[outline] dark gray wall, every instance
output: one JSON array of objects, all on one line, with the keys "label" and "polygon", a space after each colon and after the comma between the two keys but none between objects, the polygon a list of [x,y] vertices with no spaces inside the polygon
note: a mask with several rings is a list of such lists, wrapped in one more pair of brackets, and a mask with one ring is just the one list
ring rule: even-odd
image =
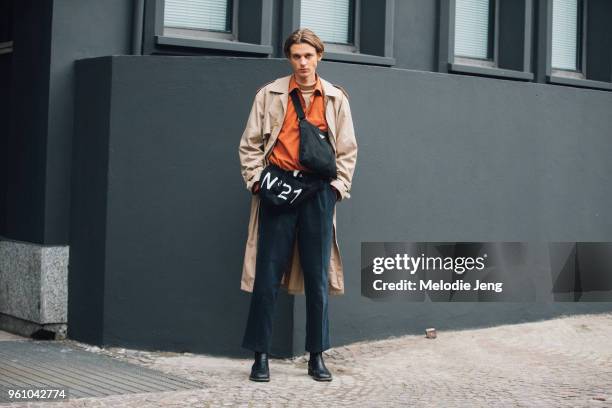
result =
[{"label": "dark gray wall", "polygon": [[5,225],[0,224],[0,235],[19,240],[50,245],[67,243],[69,232],[71,151],[72,145],[74,89],[74,61],[80,58],[129,53],[130,49],[133,1],[117,0],[43,0],[12,0],[14,52],[12,58],[10,88],[12,110],[6,142],[8,174],[6,180],[0,180],[0,186],[6,193]]},{"label": "dark gray wall", "polygon": [[413,0],[407,1],[395,0],[394,43],[393,51],[397,64],[393,67],[427,71],[437,71],[438,12],[439,6],[438,1],[424,0]]},{"label": "dark gray wall", "polygon": [[74,85],[75,79],[74,62],[79,59],[104,55],[129,54],[131,47],[133,1],[119,0],[53,0],[53,17],[51,34],[53,51],[51,55],[49,79],[49,117],[46,154],[47,160],[45,190],[46,203],[45,232],[45,241],[50,244],[64,244],[68,242],[68,237],[70,218],[70,188],[71,152],[73,128]]},{"label": "dark gray wall", "polygon": [[75,82],[75,102],[85,101],[89,109],[77,109],[74,126],[78,133],[73,142],[71,192],[87,192],[83,194],[72,194],[70,233],[75,250],[70,250],[68,282],[68,305],[79,305],[68,309],[68,325],[70,332],[75,327],[79,337],[86,342],[97,344],[103,343],[104,309],[106,253],[106,227],[108,172],[108,156],[111,77],[112,64],[109,58],[88,59],[80,63]]},{"label": "dark gray wall", "polygon": [[[237,352],[236,341],[241,334],[241,319],[248,305],[248,296],[241,295],[237,287],[241,265],[240,248],[244,248],[249,194],[242,190],[237,159],[237,139],[233,137],[250,109],[249,102],[238,96],[244,92],[253,95],[260,84],[283,71],[278,62],[256,65],[244,75],[247,66],[240,64],[223,65],[222,58],[210,67],[203,58],[181,57],[119,57],[84,61],[77,64],[80,70],[77,101],[73,209],[71,248],[69,315],[69,336],[99,343],[229,354]],[[275,331],[275,352],[282,355],[291,354],[293,298],[285,295],[278,302],[279,317]],[[218,79],[226,74],[235,82],[222,84]],[[105,169],[107,177],[89,175]],[[102,316],[97,319],[99,307],[103,307]],[[110,66],[104,72],[97,65]],[[108,167],[103,163],[108,152]],[[101,86],[108,80],[108,90]],[[90,333],[101,334],[99,340]],[[168,71],[168,62],[175,69]],[[87,312],[91,307],[94,318]],[[102,300],[90,298],[100,295]],[[228,252],[229,247],[239,252]],[[214,89],[213,95],[205,92]]]},{"label": "dark gray wall", "polygon": [[[321,63],[320,75],[348,89],[360,149],[351,200],[338,205],[339,240],[345,267],[346,296],[332,297],[330,307],[333,345],[392,334],[417,333],[432,325],[441,330],[540,319],[561,314],[612,310],[612,303],[500,304],[434,304],[375,302],[360,296],[360,242],[365,241],[612,241],[612,188],[607,181],[612,166],[610,141],[612,96],[609,92],[472,77],[334,63]],[[250,198],[240,176],[237,147],[255,91],[264,83],[288,72],[283,60],[210,57],[110,57],[80,62],[76,117],[80,119],[76,128],[70,279],[71,291],[69,337],[80,339],[97,332],[99,343],[244,356],[240,343],[248,310],[249,294],[239,290]],[[303,351],[305,298],[283,295],[279,298],[274,353],[284,355]],[[92,306],[83,291],[88,287],[102,298]],[[106,177],[89,175],[103,166],[107,155]],[[87,317],[89,307],[103,318]]]},{"label": "dark gray wall", "polygon": [[44,187],[46,159],[45,155],[46,135],[48,116],[48,96],[50,48],[51,3],[47,1],[24,0],[13,2],[13,28],[12,37],[14,42],[11,65],[10,99],[11,107],[6,138],[6,176],[2,190],[6,192],[4,229],[0,234],[15,239],[42,243],[44,234],[45,212],[45,202]]},{"label": "dark gray wall", "polygon": [[587,77],[594,80],[611,82],[612,78],[612,30],[609,26],[612,15],[612,2],[605,0],[592,0],[587,3],[588,10],[587,13],[588,17],[587,46]]},{"label": "dark gray wall", "polygon": [[[12,53],[0,54],[0,234],[4,231],[6,223],[6,202],[7,176],[8,168],[7,163],[8,157],[7,153],[11,104],[10,100],[11,94],[10,90],[12,62]],[[12,2],[4,1],[0,1],[0,42],[12,41],[12,21],[13,17],[12,6]]]}]

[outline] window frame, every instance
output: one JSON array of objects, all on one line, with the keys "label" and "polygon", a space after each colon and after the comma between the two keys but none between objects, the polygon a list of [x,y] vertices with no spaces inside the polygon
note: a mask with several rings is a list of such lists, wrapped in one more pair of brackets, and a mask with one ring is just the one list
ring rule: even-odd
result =
[{"label": "window frame", "polygon": [[[499,14],[499,0],[488,0],[489,4],[489,19],[487,43],[487,54],[492,56],[485,59],[475,57],[458,55],[454,53],[455,41],[453,44],[454,59],[457,63],[462,64],[487,67],[496,68],[498,61]],[[453,20],[453,38],[455,34],[455,29],[456,19]],[[456,13],[453,14],[456,18]]]},{"label": "window frame", "polygon": [[[324,42],[325,46],[326,52],[355,53],[359,51],[359,23],[361,14],[360,13],[360,0],[348,0],[351,2],[353,10],[352,17],[352,21],[349,21],[349,34],[352,30],[352,42],[347,44],[331,42]],[[301,12],[301,0],[300,1],[299,5],[300,7],[300,14]],[[300,18],[301,21],[301,15]]]},{"label": "window frame", "polygon": [[576,42],[576,64],[578,69],[574,70],[552,67],[552,29],[553,25],[552,20],[552,14],[553,1],[550,2],[550,13],[546,15],[550,22],[550,58],[549,62],[550,66],[550,76],[586,80],[586,63],[587,19],[587,0],[577,0],[578,4],[578,11],[577,16],[578,20],[577,24],[578,28],[579,41]]},{"label": "window frame", "polygon": [[587,24],[587,0],[577,0],[578,4],[577,23],[579,39],[576,44],[577,48],[576,52],[577,58],[576,62],[577,66],[577,70],[570,70],[552,67],[552,1],[551,4],[550,12],[547,16],[550,20],[550,56],[551,76],[553,76],[586,80],[586,66]]},{"label": "window frame", "polygon": [[[362,27],[362,20],[365,16],[362,15],[362,0],[354,0],[353,31],[353,45],[347,45],[325,42],[325,48],[323,60],[387,66],[395,65],[395,60],[392,56],[393,52],[393,24],[394,18],[395,0],[383,0],[379,2],[378,7],[384,7],[384,14],[385,18],[384,27],[384,34],[382,51],[377,54],[361,53]],[[301,0],[283,0],[283,9],[282,38],[286,38],[294,31],[300,27],[300,22]],[[283,43],[280,44],[282,54]]]},{"label": "window frame", "polygon": [[[581,47],[580,56],[582,62],[580,71],[575,71],[563,70],[552,68],[552,14],[553,0],[545,0],[546,14],[546,38],[545,79],[547,83],[552,84],[604,90],[612,90],[612,82],[589,79],[587,75],[587,45],[589,28],[588,26],[589,22],[588,7],[589,0],[583,0],[581,7],[582,14],[580,18],[582,36],[580,43]],[[579,72],[580,74],[576,75],[571,72]]]},{"label": "window frame", "polygon": [[[255,5],[261,13],[261,19],[255,23],[258,27],[258,38],[252,42],[240,41],[240,13],[239,0],[232,0],[232,32],[231,37],[224,33],[207,30],[193,30],[192,36],[185,36],[171,31],[165,34],[164,19],[164,10],[165,0],[146,0],[145,7],[145,23],[143,39],[143,53],[148,54],[193,55],[194,51],[200,50],[210,53],[242,53],[267,57],[273,53],[272,42],[272,28],[273,0],[259,0]],[[182,51],[183,48],[192,49],[192,50]]]},{"label": "window frame", "polygon": [[535,76],[531,69],[533,5],[533,0],[524,0],[524,17],[521,35],[523,42],[523,50],[520,63],[520,69],[512,69],[499,66],[500,56],[500,46],[499,41],[501,37],[500,27],[501,21],[501,0],[495,0],[494,11],[493,47],[491,60],[483,60],[475,58],[464,57],[455,55],[455,24],[456,0],[440,0],[440,15],[438,53],[438,72],[474,75],[489,77],[527,81],[532,81]]},{"label": "window frame", "polygon": [[[188,28],[168,27],[163,21],[163,35],[174,37],[174,36],[190,38],[217,39],[232,41],[237,41],[238,37],[238,0],[227,0],[228,7],[231,14],[230,19],[231,29],[228,31],[221,31],[206,29],[192,29]],[[165,6],[166,2],[165,0],[161,2],[162,12],[162,16],[165,21]],[[165,31],[169,29],[169,33]]]}]

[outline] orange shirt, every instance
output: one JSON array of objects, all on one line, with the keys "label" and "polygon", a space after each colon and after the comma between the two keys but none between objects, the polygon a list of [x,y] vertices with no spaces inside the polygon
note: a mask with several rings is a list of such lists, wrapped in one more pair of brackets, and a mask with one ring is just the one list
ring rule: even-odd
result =
[{"label": "orange shirt", "polygon": [[[308,170],[299,163],[299,148],[300,138],[298,117],[290,95],[288,95],[287,109],[282,127],[279,133],[277,141],[269,157],[269,162],[278,166],[286,170]],[[305,101],[293,74],[290,78],[288,93],[297,88],[301,103],[307,120],[321,130],[326,132],[328,129],[325,114],[324,97],[320,79],[316,73],[316,80],[315,89],[311,97],[309,105],[305,110]]]}]

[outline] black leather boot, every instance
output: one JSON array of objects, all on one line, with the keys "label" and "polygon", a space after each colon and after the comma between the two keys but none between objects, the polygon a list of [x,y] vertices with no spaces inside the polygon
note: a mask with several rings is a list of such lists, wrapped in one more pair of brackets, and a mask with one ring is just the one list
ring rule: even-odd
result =
[{"label": "black leather boot", "polygon": [[332,381],[332,375],[326,367],[324,363],[322,352],[318,352],[314,353],[310,352],[310,358],[308,364],[308,374],[312,376],[315,380],[320,381]]},{"label": "black leather boot", "polygon": [[270,381],[269,373],[268,354],[264,352],[255,352],[255,361],[252,366],[251,373],[249,379],[253,381],[264,382]]}]

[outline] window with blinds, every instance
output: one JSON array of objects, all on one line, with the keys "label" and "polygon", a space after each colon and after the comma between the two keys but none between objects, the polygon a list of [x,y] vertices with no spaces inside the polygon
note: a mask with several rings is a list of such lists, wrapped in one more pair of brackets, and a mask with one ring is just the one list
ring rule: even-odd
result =
[{"label": "window with blinds", "polygon": [[454,52],[456,56],[481,59],[491,59],[492,27],[491,15],[493,9],[491,0],[456,0],[455,17],[455,45]]},{"label": "window with blinds", "polygon": [[231,32],[232,11],[231,8],[232,0],[165,0],[164,15],[164,27],[198,30],[205,30],[225,32]]},{"label": "window with blinds", "polygon": [[552,55],[551,64],[552,68],[565,70],[576,71],[580,70],[580,49],[581,37],[580,10],[581,2],[578,0],[553,0],[552,7]]},{"label": "window with blinds", "polygon": [[300,27],[304,28],[308,28],[315,32],[324,42],[343,44],[350,44],[354,43],[353,33],[354,15],[354,0],[301,0],[300,17]]}]

